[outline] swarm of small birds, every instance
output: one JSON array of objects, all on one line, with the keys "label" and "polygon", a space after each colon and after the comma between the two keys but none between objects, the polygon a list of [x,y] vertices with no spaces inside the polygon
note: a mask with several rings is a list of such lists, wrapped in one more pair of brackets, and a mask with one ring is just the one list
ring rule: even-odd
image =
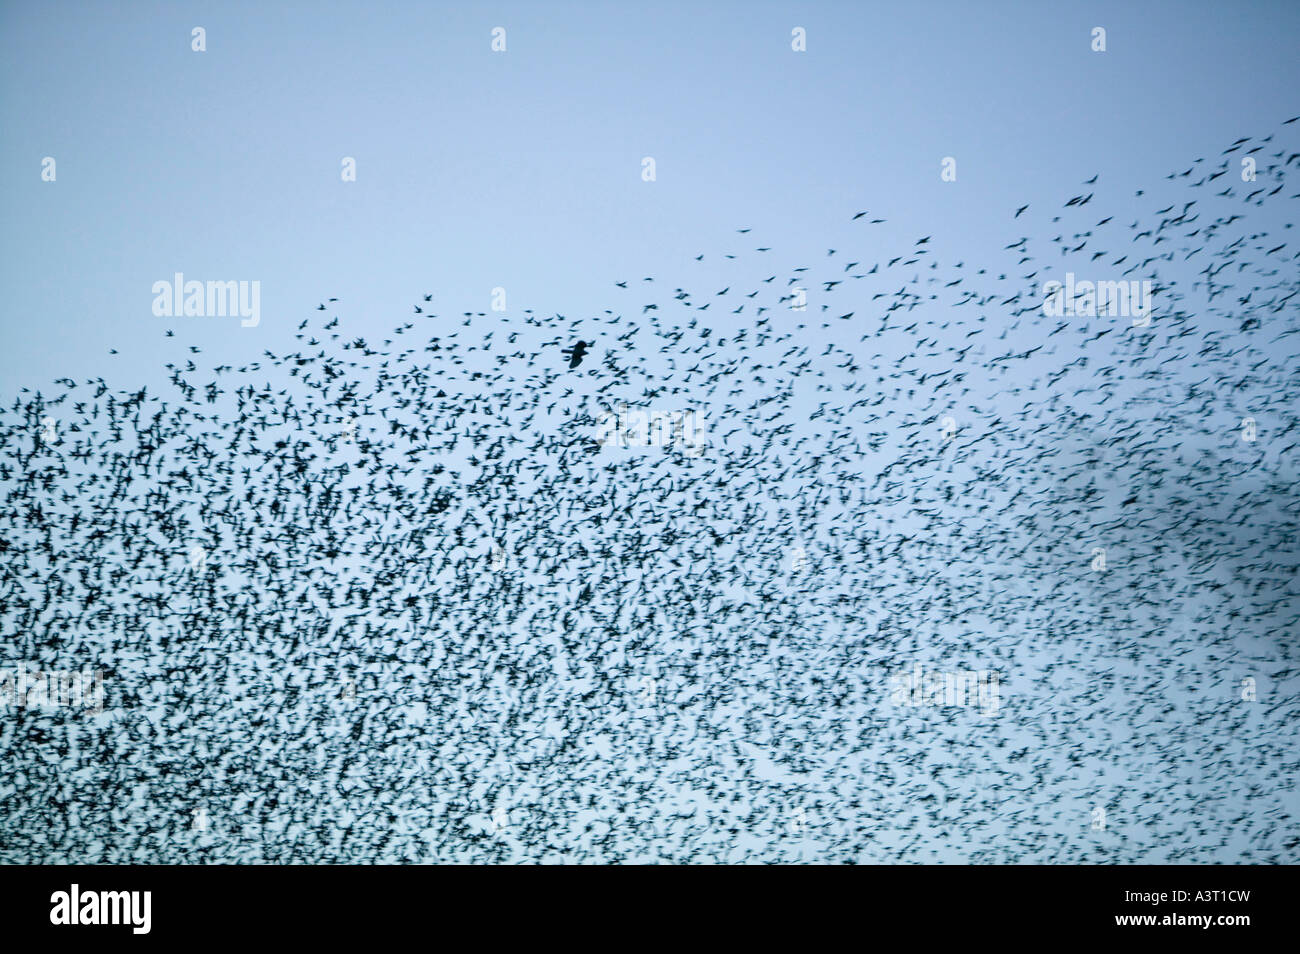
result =
[{"label": "swarm of small birds", "polygon": [[[382,343],[347,334],[346,302],[305,306],[297,350],[204,369],[183,351],[155,382],[117,389],[101,377],[22,392],[0,415],[0,666],[102,672],[104,708],[9,706],[0,713],[0,861],[33,863],[620,862],[1295,862],[1300,839],[1297,632],[1300,246],[1290,232],[1300,161],[1293,121],[1153,182],[1111,187],[1094,176],[1040,215],[1037,201],[1007,209],[1006,267],[942,261],[942,235],[894,239],[889,213],[846,210],[836,247],[798,262],[752,221],[717,252],[688,251],[680,277],[610,276],[604,315],[442,316],[428,293]],[[1153,282],[1151,319],[1045,313],[1042,284],[1065,275]],[[619,407],[696,411],[706,440],[619,448],[598,435]],[[897,677],[917,670],[997,673],[997,697],[972,704],[899,701]],[[1148,211],[1131,222],[1103,210],[1118,195]],[[1237,175],[1245,156],[1257,161],[1255,182]]]}]

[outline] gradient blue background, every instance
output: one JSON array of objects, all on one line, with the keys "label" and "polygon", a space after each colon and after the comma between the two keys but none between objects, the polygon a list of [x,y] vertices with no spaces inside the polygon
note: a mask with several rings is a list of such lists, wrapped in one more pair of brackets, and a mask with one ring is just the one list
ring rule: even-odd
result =
[{"label": "gradient blue background", "polygon": [[[696,253],[734,251],[735,228],[751,227],[790,262],[819,255],[849,233],[848,215],[865,208],[889,223],[870,234],[891,255],[932,233],[935,255],[950,261],[996,250],[1027,232],[1009,213],[1028,200],[1036,217],[1061,200],[1062,186],[1101,172],[1102,182],[1143,181],[1244,135],[1271,130],[1290,113],[1300,79],[1295,48],[1300,6],[1293,3],[578,3],[465,4],[436,3],[6,4],[0,7],[0,249],[0,394],[66,374],[132,384],[159,368],[161,323],[151,312],[151,284],[181,270],[189,279],[262,281],[262,325],[193,319],[165,324],[219,364],[287,346],[299,320],[327,296],[341,298],[350,334],[386,333],[427,292],[444,312],[489,311],[491,288],[506,288],[509,309],[579,315],[609,307],[612,281],[647,274],[684,284]],[[958,182],[939,181],[943,156],[958,158]],[[358,182],[340,182],[342,157],[357,158]],[[507,28],[508,52],[490,51],[490,30]],[[58,182],[40,181],[42,157],[58,160]],[[1091,52],[1090,30],[1107,28],[1108,52]],[[655,157],[659,181],[642,183],[640,160]],[[207,52],[189,49],[193,26],[207,29]],[[794,25],[807,29],[807,53],[789,47]]]},{"label": "gradient blue background", "polygon": [[[102,374],[113,387],[167,391],[162,364],[202,348],[201,366],[243,364],[298,347],[292,335],[322,300],[337,296],[346,337],[383,338],[429,292],[440,315],[489,311],[489,319],[516,327],[525,309],[586,319],[618,304],[635,321],[641,300],[663,302],[678,284],[703,301],[726,284],[746,293],[757,279],[803,264],[825,268],[828,246],[867,263],[906,252],[924,234],[935,259],[1021,275],[1005,245],[1030,234],[1042,256],[1062,202],[1099,173],[1097,211],[1122,223],[1148,213],[1165,175],[1244,136],[1267,136],[1298,111],[1300,3],[789,3],[586,4],[5,4],[0,9],[0,396]],[[238,319],[155,318],[152,285],[181,271],[190,279],[261,281],[261,326],[241,329]],[[1056,656],[1027,656],[1001,691],[1018,718],[1036,718],[1081,687],[1038,678]],[[1035,820],[1034,834],[1080,823],[1091,806],[1081,783],[1068,812]],[[1198,788],[1180,778],[1177,815],[1159,820],[1170,827],[1196,815]],[[806,344],[820,352],[824,344],[813,286]],[[959,859],[966,848],[935,838],[924,846],[938,860]],[[1120,788],[1134,779],[1103,764],[1092,778]],[[965,778],[978,789],[1003,766],[980,763]],[[1295,813],[1294,778],[1269,790]],[[356,157],[358,182],[339,181],[342,157]],[[507,290],[507,314],[490,315],[491,290]],[[957,158],[958,182],[940,181],[940,159]],[[508,29],[508,53],[492,53],[490,30]],[[41,182],[41,157],[57,159],[58,182]],[[1092,27],[1107,28],[1108,52],[1090,50]],[[793,26],[807,28],[808,52],[790,50]],[[207,52],[190,51],[192,27],[207,29]],[[657,182],[641,181],[641,157],[656,158]],[[1251,213],[1251,225],[1274,227],[1274,207]],[[888,222],[868,228],[849,219],[860,209]],[[844,324],[824,332],[854,342],[861,329]],[[1161,778],[1162,767],[1143,766],[1137,785]],[[1249,740],[1236,741],[1233,756],[1250,761]],[[880,283],[891,291],[921,268]],[[653,295],[639,285],[642,276],[657,276]],[[773,245],[770,264],[753,250]]]}]

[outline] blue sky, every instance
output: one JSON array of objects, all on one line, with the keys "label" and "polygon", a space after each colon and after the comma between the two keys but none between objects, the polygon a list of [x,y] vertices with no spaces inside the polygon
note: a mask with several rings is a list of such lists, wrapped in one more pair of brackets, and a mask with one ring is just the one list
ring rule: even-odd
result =
[{"label": "blue sky", "polygon": [[[866,265],[909,253],[923,235],[942,268],[989,269],[980,289],[1013,289],[1027,267],[1059,280],[1073,264],[1048,243],[1107,214],[1119,228],[1187,195],[1187,183],[1164,178],[1201,157],[1211,166],[1237,137],[1275,135],[1295,151],[1297,100],[1297,3],[663,3],[10,4],[0,7],[0,399],[66,376],[167,393],[166,361],[243,365],[294,348],[297,326],[330,297],[346,337],[384,338],[427,293],[448,329],[462,312],[489,312],[476,326],[520,329],[525,310],[588,322],[612,308],[630,324],[652,300],[667,321],[672,288],[685,287],[703,302],[725,286],[741,293],[801,265],[834,274],[848,255]],[[1090,709],[1098,685],[1076,677],[1113,664],[1129,632],[1043,629],[1033,566],[1008,581],[991,568],[1006,603],[978,618],[946,619],[929,596],[971,581],[942,579],[917,598],[916,630],[890,634],[909,665],[983,636],[962,666],[1007,666],[1002,695],[1021,723],[1067,734],[1073,699],[1104,743],[1130,747],[1131,762],[1089,764],[1091,774],[1029,806],[1029,835],[999,816],[991,828],[1029,839],[1038,860],[1051,853],[1041,834],[1085,816],[1099,786],[1115,786],[1135,818],[1152,807],[1134,792],[1163,782],[1163,766],[1141,746],[1161,722],[1109,718],[1159,704],[1130,685]],[[190,279],[261,282],[261,324],[243,329],[236,318],[156,318],[153,285],[180,272]],[[927,277],[927,260],[828,295],[813,285],[799,345],[857,344],[873,292]],[[970,378],[981,420],[960,420],[976,436],[1006,409],[1054,399],[1050,386],[1013,398],[1016,376],[1067,364],[1087,322],[1054,339],[1048,357]],[[934,718],[936,744],[981,741],[975,760],[953,748],[973,790],[1029,773],[1003,759],[1029,736],[1012,726],[1005,736]],[[836,528],[880,530],[879,541],[919,520],[899,499],[853,510],[822,508],[807,545],[829,549]],[[965,459],[945,459],[917,483],[960,487],[978,465],[1004,468],[1007,491],[1033,485],[1050,492],[1053,464],[982,459],[992,440]],[[1049,319],[993,307],[981,357],[1039,344]],[[1142,822],[1168,852],[1205,794],[1186,773],[1169,786],[1176,812]],[[924,364],[905,334],[872,340],[858,373],[868,385],[903,361]],[[1031,541],[1046,565],[1086,561],[1094,528],[1051,528],[1072,538]],[[868,647],[866,634],[840,631],[828,606],[807,606],[808,619],[825,620],[826,654],[799,660],[813,676],[835,646]],[[1219,464],[1279,466],[1279,446],[1223,441]],[[1174,445],[1161,409],[1125,407],[1123,397],[1106,410]],[[1262,632],[1244,631],[1236,648],[1261,671],[1280,658]],[[1226,401],[1215,421],[1187,420],[1187,431],[1220,436],[1251,408]],[[1280,202],[1250,213],[1250,227],[1277,237],[1294,215]],[[923,402],[908,395],[886,408],[901,445]],[[852,292],[860,317],[822,329],[819,308]],[[1120,614],[1085,577],[1072,611]],[[1272,775],[1260,809],[1296,805],[1294,782]],[[1158,266],[1186,294],[1203,261]],[[916,320],[973,322],[974,314],[924,303]],[[929,830],[925,857],[951,861],[964,851]],[[917,721],[896,716],[884,734],[907,750]],[[1285,714],[1272,709],[1249,724],[1275,743]],[[577,587],[587,568],[572,565],[536,584]],[[1164,371],[1172,388],[1206,372],[1189,361]],[[787,408],[812,410],[821,399],[805,379]],[[1227,742],[1235,766],[1251,762],[1254,736]],[[1261,428],[1277,432],[1287,420],[1264,394]],[[1074,782],[1067,749],[1037,754]],[[1010,245],[1030,235],[1036,264],[1022,267]],[[1086,191],[1098,195],[1087,211],[1061,212],[1066,199]],[[1069,453],[1095,436],[1047,431]],[[1105,649],[1074,668],[1060,663],[1077,647]],[[912,837],[885,824],[879,843],[895,849]],[[586,324],[602,351],[619,326]],[[718,305],[705,322],[729,336],[728,315]],[[1216,659],[1203,678],[1221,690],[1227,672]],[[356,158],[357,182],[340,181],[343,157]],[[940,180],[942,158],[956,158],[957,181]],[[491,51],[492,29],[506,28],[507,52]],[[807,52],[791,50],[792,28],[807,30]],[[57,181],[41,181],[44,156],[57,160]],[[508,294],[505,314],[489,311],[496,287]],[[1092,51],[1091,30],[1106,29],[1107,52]],[[192,28],[206,30],[206,52],[191,51]],[[1204,637],[1190,619],[1170,639]],[[1087,353],[1118,354],[1117,334]],[[645,156],[656,160],[656,181],[641,180]],[[593,364],[570,380],[582,397]],[[1198,555],[1174,554],[1174,577]],[[1116,566],[1126,557],[1123,539],[1110,543]],[[1098,395],[1063,399],[1086,411]],[[776,311],[780,331],[802,319]],[[884,466],[895,446],[864,464]]]},{"label": "blue sky", "polygon": [[[1138,180],[1281,121],[1297,83],[1293,42],[1300,9],[1290,3],[1206,3],[586,4],[5,4],[0,10],[0,164],[0,274],[7,290],[0,315],[0,372],[5,393],[58,376],[157,373],[162,321],[150,313],[152,283],[180,271],[195,279],[262,281],[262,324],[255,330],[202,321],[174,323],[178,340],[231,362],[285,344],[300,319],[325,297],[341,298],[349,332],[376,334],[389,329],[426,292],[447,312],[487,311],[491,288],[505,287],[509,309],[570,314],[611,307],[612,282],[642,273],[691,288],[693,255],[724,252],[743,226],[788,262],[812,258],[850,235],[849,215],[864,208],[889,222],[871,236],[883,254],[933,233],[935,253],[949,261],[997,251],[1020,235],[1009,213],[1027,201],[1034,216],[1065,198],[1064,186],[1101,172],[1103,184]],[[944,155],[958,159],[958,182],[941,183],[937,168]],[[1090,30],[1107,28],[1108,52],[1090,50]],[[658,181],[641,182],[641,157],[656,158]],[[358,160],[357,182],[339,181],[344,156]],[[508,51],[492,53],[490,30],[506,27]],[[193,26],[207,30],[207,52],[189,49]],[[807,29],[807,53],[790,50],[794,26]],[[57,182],[39,177],[45,155],[57,159]]]}]

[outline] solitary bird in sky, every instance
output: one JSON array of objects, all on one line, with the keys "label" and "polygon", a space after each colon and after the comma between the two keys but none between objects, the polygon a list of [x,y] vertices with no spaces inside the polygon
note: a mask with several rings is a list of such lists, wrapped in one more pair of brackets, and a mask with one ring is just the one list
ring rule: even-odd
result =
[{"label": "solitary bird in sky", "polygon": [[564,349],[562,353],[569,362],[568,367],[572,369],[576,368],[580,365],[583,358],[587,354],[588,343],[580,340],[568,349]]}]

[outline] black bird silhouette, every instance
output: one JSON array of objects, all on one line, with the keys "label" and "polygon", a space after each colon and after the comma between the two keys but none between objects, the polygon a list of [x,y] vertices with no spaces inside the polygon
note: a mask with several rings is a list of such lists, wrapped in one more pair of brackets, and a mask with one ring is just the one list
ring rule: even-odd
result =
[{"label": "black bird silhouette", "polygon": [[589,345],[586,341],[579,340],[572,346],[562,351],[563,356],[568,360],[568,367],[572,369],[576,368],[580,365]]}]

